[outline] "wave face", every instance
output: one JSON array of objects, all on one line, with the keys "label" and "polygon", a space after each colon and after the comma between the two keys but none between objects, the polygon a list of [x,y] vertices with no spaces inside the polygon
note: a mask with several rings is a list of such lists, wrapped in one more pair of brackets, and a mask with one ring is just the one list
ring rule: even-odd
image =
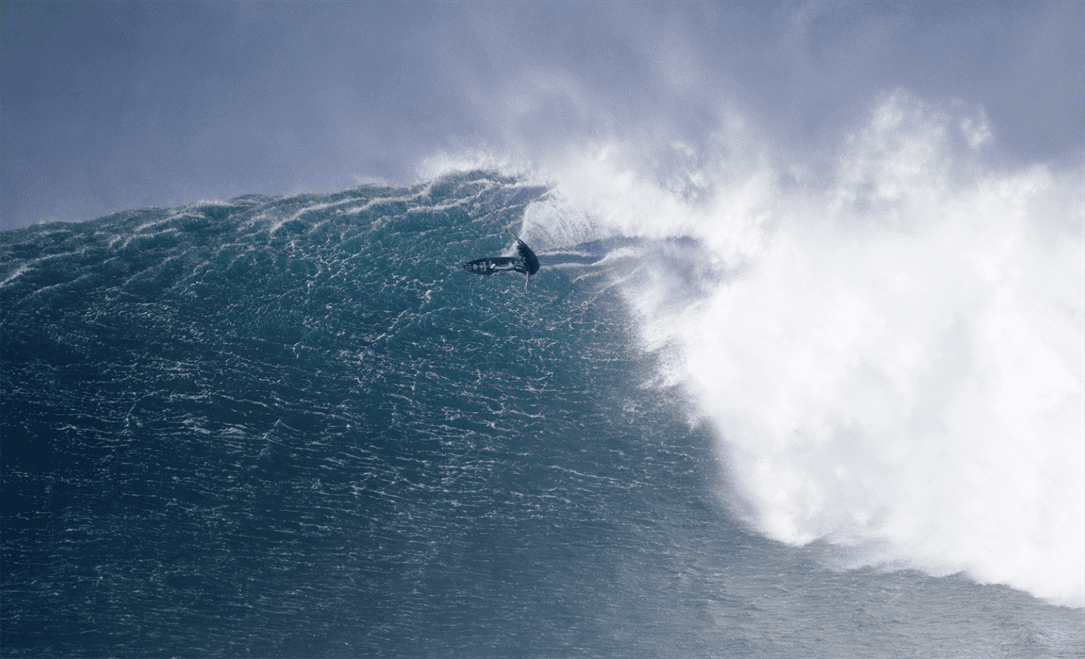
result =
[{"label": "wave face", "polygon": [[[1064,264],[1058,225],[1047,242],[1026,232],[1028,203],[1047,180],[1037,172],[991,188],[1016,214],[986,218],[998,231],[977,231],[970,197],[957,200],[963,226],[889,224],[887,209],[857,228],[856,204],[882,204],[876,194],[824,201],[843,210],[803,229],[795,218],[817,216],[792,198],[762,214],[773,187],[757,178],[716,201],[599,170],[592,200],[571,184],[552,188],[493,173],[456,174],[411,188],[364,187],[328,196],[260,197],[122,213],[83,224],[41,226],[0,234],[3,626],[5,656],[172,656],[733,656],[1072,656],[1083,642],[1079,611],[1043,604],[1021,590],[1056,600],[1065,592],[1027,575],[1076,574],[1044,562],[1074,514],[1049,503],[1046,518],[1032,519],[1041,497],[1072,494],[1065,392],[1081,373],[1065,372],[1064,338],[1080,330],[1080,303],[1050,314],[1081,285],[1065,279],[1038,298],[1035,282]],[[510,225],[537,251],[543,267],[525,294],[520,276],[477,277],[458,268],[465,260],[511,252]],[[998,277],[1025,253],[1040,270],[1019,272],[1015,289]],[[970,578],[861,567],[892,562]],[[1013,384],[999,374],[1022,370],[1032,378]],[[834,548],[870,548],[871,554],[837,556]],[[857,176],[855,192],[879,189]],[[951,526],[972,514],[970,533]],[[1033,550],[1030,566],[1010,565]]]}]

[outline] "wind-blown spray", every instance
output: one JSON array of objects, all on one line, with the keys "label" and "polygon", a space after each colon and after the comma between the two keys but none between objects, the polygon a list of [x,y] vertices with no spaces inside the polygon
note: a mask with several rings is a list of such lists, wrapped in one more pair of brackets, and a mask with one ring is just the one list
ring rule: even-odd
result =
[{"label": "wind-blown spray", "polygon": [[636,260],[614,257],[612,267],[648,349],[660,351],[665,382],[686,388],[699,415],[717,428],[730,479],[724,489],[745,521],[772,538],[797,545],[823,539],[845,565],[915,566],[936,575],[964,571],[981,582],[1004,583],[1060,604],[1085,605],[1085,439],[1083,400],[1083,217],[1081,172],[1061,173],[1044,168],[998,169],[984,155],[992,134],[982,116],[958,116],[899,94],[886,98],[864,127],[847,137],[829,169],[822,171],[771,153],[734,122],[708,146],[668,145],[675,157],[664,169],[633,170],[630,143],[604,145],[556,173],[558,198],[528,208],[525,234],[584,241],[588,223],[595,237],[617,234],[647,238]]}]

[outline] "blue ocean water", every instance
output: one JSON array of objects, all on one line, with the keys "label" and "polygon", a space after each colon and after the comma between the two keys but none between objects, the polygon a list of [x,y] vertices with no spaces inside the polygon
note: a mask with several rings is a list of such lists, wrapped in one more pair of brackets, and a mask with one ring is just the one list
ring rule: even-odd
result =
[{"label": "blue ocean water", "polygon": [[[1068,657],[1085,655],[1085,620],[1080,609],[1053,605],[1005,585],[983,585],[963,574],[935,577],[913,569],[839,568],[827,542],[785,545],[750,528],[721,493],[732,474],[714,425],[697,414],[682,387],[658,381],[663,354],[643,351],[628,304],[613,279],[628,274],[633,237],[559,244],[537,227],[525,233],[544,265],[526,293],[520,276],[477,277],[458,268],[466,260],[509,252],[528,209],[549,199],[547,188],[493,173],[471,171],[410,188],[367,186],[336,194],[272,198],[253,196],[177,208],[128,211],[83,224],[49,224],[0,234],[2,553],[1,650],[5,656],[452,657]],[[700,250],[695,241],[669,240],[652,249],[673,264]]]}]

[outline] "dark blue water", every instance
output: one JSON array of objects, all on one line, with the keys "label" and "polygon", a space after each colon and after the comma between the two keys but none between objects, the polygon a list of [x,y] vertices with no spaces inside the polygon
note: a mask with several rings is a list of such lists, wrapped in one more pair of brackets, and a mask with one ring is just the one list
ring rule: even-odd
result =
[{"label": "dark blue water", "polygon": [[243,197],[229,202],[127,212],[82,224],[46,225],[0,234],[2,537],[0,647],[4,656],[453,657],[1064,657],[1085,655],[1081,610],[1051,606],[1009,587],[977,585],[962,575],[934,578],[914,571],[830,570],[818,545],[790,548],[754,534],[734,520],[718,493],[728,476],[711,427],[694,421],[681,390],[651,385],[657,364],[638,349],[623,303],[590,262],[539,249],[544,267],[526,293],[520,276],[478,277],[458,269],[461,262],[510,249],[507,232],[546,190],[492,174],[471,173],[408,189],[364,187],[339,194],[283,198]]}]

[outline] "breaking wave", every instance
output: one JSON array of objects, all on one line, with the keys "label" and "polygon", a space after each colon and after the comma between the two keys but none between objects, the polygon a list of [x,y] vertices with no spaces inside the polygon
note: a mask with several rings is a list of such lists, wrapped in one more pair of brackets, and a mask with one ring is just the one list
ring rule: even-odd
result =
[{"label": "breaking wave", "polygon": [[[720,490],[743,520],[761,533],[793,545],[816,543],[840,566],[917,567],[937,576],[964,571],[979,582],[1007,584],[1059,604],[1085,605],[1085,409],[1083,405],[1083,218],[1082,172],[1000,166],[991,152],[993,137],[982,113],[940,108],[899,93],[888,96],[830,157],[810,158],[779,152],[736,117],[728,118],[707,144],[663,143],[649,146],[616,138],[588,146],[537,176],[555,185],[551,194],[528,207],[521,230],[527,241],[546,246],[609,245],[600,261],[628,304],[645,348],[660,355],[661,373],[652,386],[679,386],[689,395],[691,420],[713,425],[729,477]],[[465,165],[448,158],[430,165],[439,169]],[[486,156],[470,163],[509,167]]]}]

